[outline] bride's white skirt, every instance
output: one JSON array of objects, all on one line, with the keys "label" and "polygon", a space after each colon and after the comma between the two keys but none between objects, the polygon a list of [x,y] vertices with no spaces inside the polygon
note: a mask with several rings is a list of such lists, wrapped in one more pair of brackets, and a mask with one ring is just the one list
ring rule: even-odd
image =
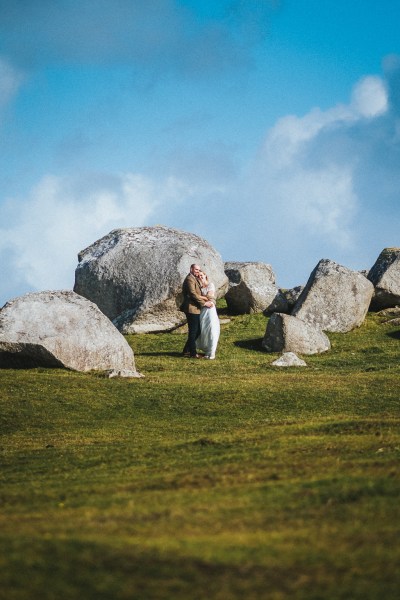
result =
[{"label": "bride's white skirt", "polygon": [[211,308],[202,308],[200,315],[200,321],[201,333],[196,342],[197,348],[205,353],[205,355],[214,358],[220,334],[220,324],[216,308],[214,306]]}]

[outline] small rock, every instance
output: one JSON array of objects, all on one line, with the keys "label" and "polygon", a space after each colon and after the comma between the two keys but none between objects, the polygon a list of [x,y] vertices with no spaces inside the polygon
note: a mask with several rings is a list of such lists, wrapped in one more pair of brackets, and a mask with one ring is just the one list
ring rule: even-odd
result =
[{"label": "small rock", "polygon": [[396,326],[400,325],[400,318],[392,318],[394,319],[390,319],[383,322],[383,324],[388,325]]},{"label": "small rock", "polygon": [[224,319],[220,318],[219,321],[220,321],[220,325],[223,325],[231,323],[231,319],[225,318]]},{"label": "small rock", "polygon": [[287,352],[282,354],[282,356],[273,362],[272,361],[272,366],[283,367],[290,367],[292,366],[303,367],[307,366],[306,362],[299,358],[295,353],[291,352]]},{"label": "small rock", "polygon": [[378,312],[377,314],[381,316],[393,316],[391,317],[399,316],[400,318],[400,308],[399,306],[395,306],[395,307],[384,309]]},{"label": "small rock", "polygon": [[141,378],[145,376],[136,371],[128,370],[110,370],[105,372],[106,376],[109,378],[114,378],[118,377],[125,378]]},{"label": "small rock", "polygon": [[300,285],[299,286],[293,287],[293,288],[282,291],[288,303],[288,306],[289,310],[292,310],[299,298],[304,288],[304,286]]}]

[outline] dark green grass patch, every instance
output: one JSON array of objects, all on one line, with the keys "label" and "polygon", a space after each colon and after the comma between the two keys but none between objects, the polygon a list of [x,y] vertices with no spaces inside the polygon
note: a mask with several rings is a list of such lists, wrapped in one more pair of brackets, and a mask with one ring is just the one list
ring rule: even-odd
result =
[{"label": "dark green grass patch", "polygon": [[260,350],[267,320],[261,315],[235,317],[223,327],[217,361],[192,361],[179,356],[186,336],[178,332],[128,337],[144,379],[108,380],[95,373],[87,375],[54,369],[0,370],[0,599],[173,599],[350,599],[397,598],[400,590],[399,509],[400,478],[399,341],[396,327],[381,324],[379,315],[370,315],[362,327],[348,334],[330,334],[331,352],[306,358],[307,368],[276,369],[270,365],[276,357]]}]

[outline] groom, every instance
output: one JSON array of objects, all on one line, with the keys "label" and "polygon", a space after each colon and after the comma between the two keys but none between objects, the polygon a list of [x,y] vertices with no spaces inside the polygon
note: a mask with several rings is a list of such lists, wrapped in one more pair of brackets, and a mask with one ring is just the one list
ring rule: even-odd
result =
[{"label": "groom", "polygon": [[200,358],[196,351],[196,340],[200,333],[200,313],[202,307],[212,308],[213,303],[209,301],[205,301],[202,297],[201,290],[201,285],[199,280],[200,266],[196,264],[192,264],[189,273],[184,280],[182,290],[184,298],[181,309],[186,314],[188,325],[188,337],[183,351],[183,355],[189,354],[190,358]]}]

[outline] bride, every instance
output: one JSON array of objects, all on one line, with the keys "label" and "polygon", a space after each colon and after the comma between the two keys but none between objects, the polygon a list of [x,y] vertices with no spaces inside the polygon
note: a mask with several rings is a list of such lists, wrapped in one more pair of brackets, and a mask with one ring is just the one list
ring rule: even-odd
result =
[{"label": "bride", "polygon": [[202,294],[206,300],[210,300],[213,304],[212,308],[202,307],[200,315],[200,322],[201,332],[196,341],[197,348],[201,349],[205,354],[205,359],[215,359],[215,355],[220,333],[220,324],[215,304],[215,285],[209,281],[207,276],[204,272],[200,272],[199,276],[202,289]]}]

